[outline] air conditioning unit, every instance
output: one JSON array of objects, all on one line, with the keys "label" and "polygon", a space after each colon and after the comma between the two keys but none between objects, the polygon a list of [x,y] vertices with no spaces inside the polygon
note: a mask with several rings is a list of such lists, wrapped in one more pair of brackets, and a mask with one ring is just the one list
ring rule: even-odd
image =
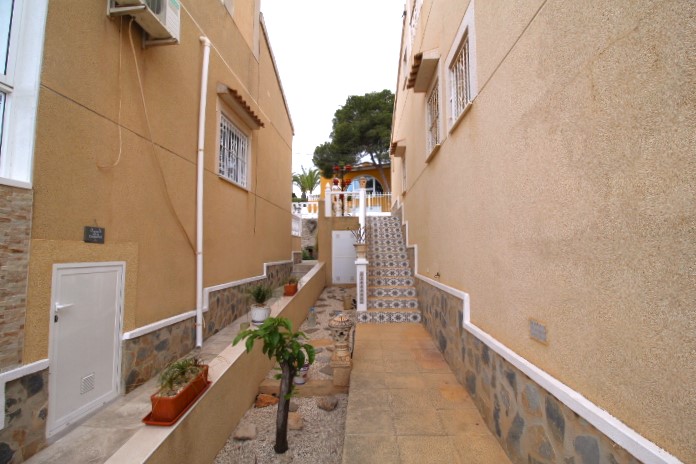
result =
[{"label": "air conditioning unit", "polygon": [[180,34],[180,4],[179,0],[109,0],[109,5],[108,10],[109,16],[131,15],[147,34],[150,40],[146,40],[146,44],[152,45],[178,43]]}]

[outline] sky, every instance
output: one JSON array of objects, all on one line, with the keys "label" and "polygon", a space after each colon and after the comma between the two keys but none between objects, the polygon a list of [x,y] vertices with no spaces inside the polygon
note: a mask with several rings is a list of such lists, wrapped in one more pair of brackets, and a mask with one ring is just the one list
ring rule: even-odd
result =
[{"label": "sky", "polygon": [[295,130],[293,142],[293,172],[299,173],[302,165],[307,169],[313,167],[312,156],[315,147],[329,140],[334,112],[341,107],[350,95],[362,95],[387,89],[395,92],[397,79],[404,0],[353,0],[349,2],[339,2],[335,0],[261,0],[261,9]]}]

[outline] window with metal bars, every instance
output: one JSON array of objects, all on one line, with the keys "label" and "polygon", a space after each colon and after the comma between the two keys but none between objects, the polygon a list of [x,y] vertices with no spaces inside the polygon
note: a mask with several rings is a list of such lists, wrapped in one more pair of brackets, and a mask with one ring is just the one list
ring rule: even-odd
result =
[{"label": "window with metal bars", "polygon": [[427,153],[430,154],[435,147],[440,141],[439,128],[440,123],[439,110],[439,91],[438,87],[440,83],[436,80],[433,85],[432,89],[427,99]]},{"label": "window with metal bars", "polygon": [[451,115],[452,121],[456,121],[458,117],[462,114],[466,107],[471,102],[470,83],[469,46],[468,34],[465,34],[459,49],[456,54],[449,67],[450,77],[450,93]]},{"label": "window with metal bars", "polygon": [[240,130],[223,114],[221,114],[220,127],[220,136],[219,159],[218,174],[222,177],[243,187],[246,188],[248,184],[247,167],[249,163],[249,137]]}]

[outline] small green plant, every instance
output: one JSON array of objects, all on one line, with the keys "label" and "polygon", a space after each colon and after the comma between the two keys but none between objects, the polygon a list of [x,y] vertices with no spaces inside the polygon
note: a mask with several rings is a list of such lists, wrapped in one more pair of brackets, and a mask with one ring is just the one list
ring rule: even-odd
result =
[{"label": "small green plant", "polygon": [[306,361],[310,364],[315,360],[315,354],[314,347],[309,344],[304,344],[299,340],[308,338],[301,331],[293,332],[291,320],[281,317],[269,317],[256,330],[246,330],[238,334],[233,341],[233,345],[244,339],[247,352],[251,351],[256,340],[261,340],[263,344],[263,352],[271,359],[275,359],[280,366],[281,371],[280,378],[280,400],[278,405],[276,423],[276,440],[274,448],[276,453],[280,454],[288,451],[287,430],[289,407],[289,402],[293,389],[292,379]]},{"label": "small green plant", "polygon": [[287,283],[290,284],[296,284],[298,283],[298,279],[296,276],[292,275],[290,275],[287,279]]},{"label": "small green plant", "polygon": [[159,396],[174,396],[185,386],[199,374],[203,366],[197,357],[188,357],[171,363],[163,370],[159,377],[159,388],[160,386]]},{"label": "small green plant", "polygon": [[250,289],[249,287],[248,293],[251,298],[256,304],[261,305],[265,304],[273,295],[273,288],[266,284],[260,284],[252,286]]},{"label": "small green plant", "polygon": [[302,250],[302,260],[309,260],[311,259],[311,255],[309,251],[306,248]]}]

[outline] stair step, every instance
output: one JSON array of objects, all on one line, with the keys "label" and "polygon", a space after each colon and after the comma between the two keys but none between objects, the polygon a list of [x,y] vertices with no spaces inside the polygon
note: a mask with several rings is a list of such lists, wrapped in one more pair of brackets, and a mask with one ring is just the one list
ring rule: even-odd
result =
[{"label": "stair step", "polygon": [[370,252],[385,253],[406,253],[407,251],[404,246],[394,244],[390,245],[375,245],[371,244],[367,246]]},{"label": "stair step", "polygon": [[383,277],[412,277],[411,269],[402,267],[398,268],[378,267],[373,267],[368,265],[368,276]]},{"label": "stair step", "polygon": [[412,277],[368,277],[368,286],[413,286],[415,282]]},{"label": "stair step", "polygon": [[405,253],[367,253],[367,260],[370,262],[395,261],[408,261],[408,255]]},{"label": "stair step", "polygon": [[416,289],[411,286],[368,286],[368,297],[386,297],[390,298],[397,297],[416,297]]},{"label": "stair step", "polygon": [[367,235],[367,239],[394,238],[401,239],[403,236],[400,230],[392,230],[387,229],[381,230],[372,231]]},{"label": "stair step", "polygon": [[376,268],[409,268],[409,260],[373,260],[369,262],[369,267]]},{"label": "stair step", "polygon": [[367,305],[368,309],[387,309],[391,308],[406,309],[418,309],[418,300],[414,297],[368,297]]},{"label": "stair step", "polygon": [[357,314],[358,323],[420,323],[422,319],[420,311],[404,309],[402,310],[393,311],[385,310],[371,310],[359,312]]},{"label": "stair step", "polygon": [[401,237],[396,238],[394,237],[389,238],[379,237],[381,238],[367,239],[368,249],[375,249],[379,248],[383,246],[403,246],[403,238]]}]

